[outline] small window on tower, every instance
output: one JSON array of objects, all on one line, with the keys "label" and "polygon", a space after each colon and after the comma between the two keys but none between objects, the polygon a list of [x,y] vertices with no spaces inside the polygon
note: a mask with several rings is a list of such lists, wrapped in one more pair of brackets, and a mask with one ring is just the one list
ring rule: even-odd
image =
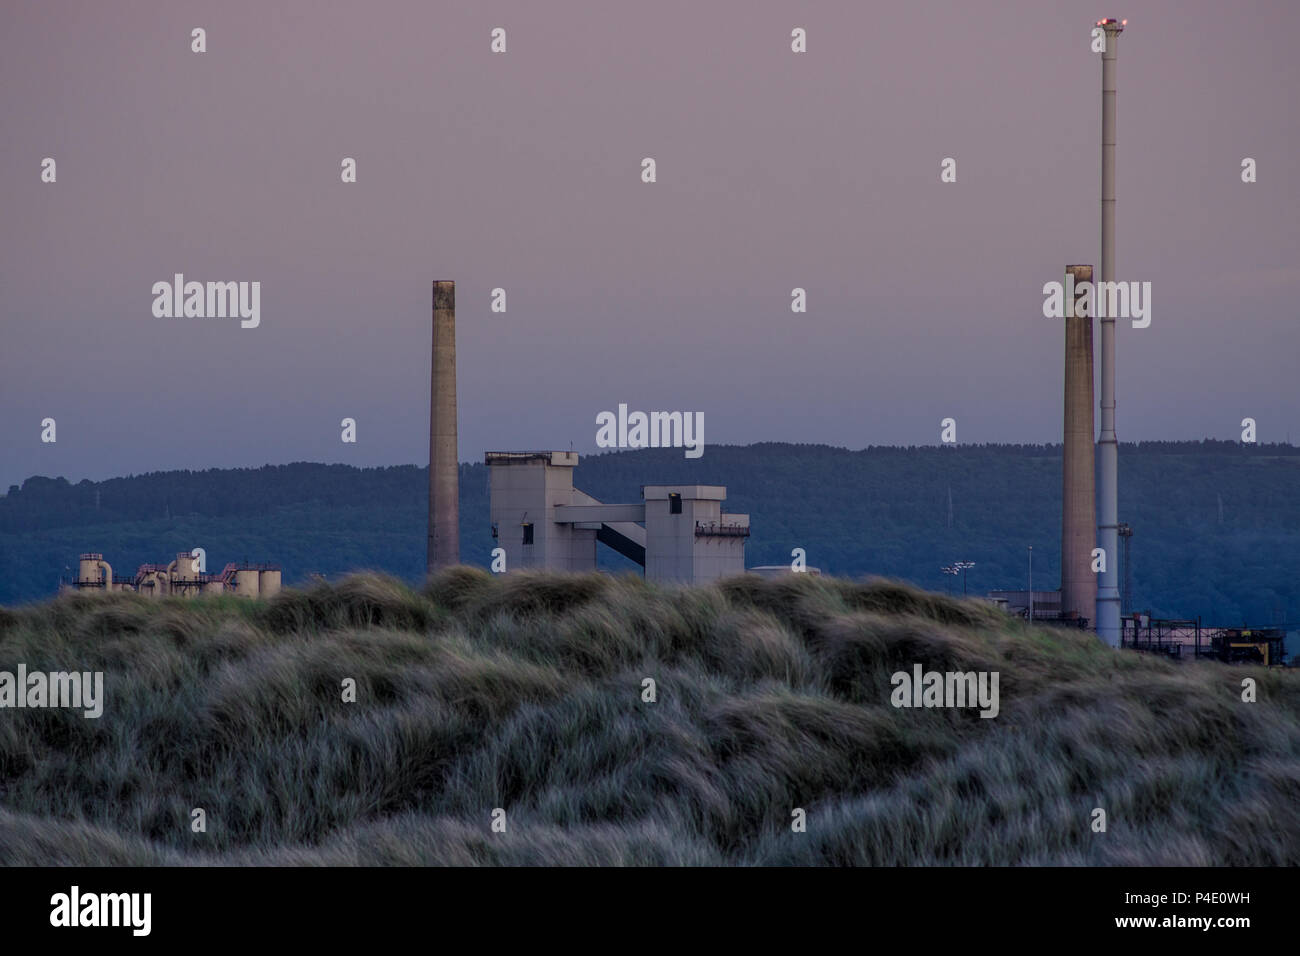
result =
[{"label": "small window on tower", "polygon": [[523,529],[523,538],[522,543],[525,545],[530,545],[534,543],[533,523],[525,523],[522,525]]},{"label": "small window on tower", "polygon": [[673,514],[682,514],[682,501],[681,494],[677,493],[669,493],[670,513]]}]

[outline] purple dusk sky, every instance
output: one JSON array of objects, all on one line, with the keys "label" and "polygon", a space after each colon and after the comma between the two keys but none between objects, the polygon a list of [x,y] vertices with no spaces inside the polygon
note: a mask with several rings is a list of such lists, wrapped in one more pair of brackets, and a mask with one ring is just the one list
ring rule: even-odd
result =
[{"label": "purple dusk sky", "polygon": [[[1300,439],[1300,174],[1299,4],[1178,2],[756,2],[222,3],[8,2],[0,16],[0,322],[0,490],[33,474],[99,478],[142,471],[314,460],[364,465],[427,462],[431,280],[457,281],[461,459],[479,460],[486,449],[595,447],[596,413],[618,408],[704,412],[706,444],[773,440],[844,445],[937,443],[942,417],[956,417],[960,442],[1060,442],[1063,328],[1042,315],[1042,287],[1071,263],[1099,263],[1100,58],[1089,50],[1089,27],[1103,15],[1130,19],[1119,46],[1118,279],[1152,282],[1151,327],[1118,326],[1118,433],[1121,440],[1239,438],[1243,417],[1256,418],[1261,442]],[[151,286],[180,272],[197,281],[261,281],[261,327],[241,330],[237,319],[154,318]],[[341,418],[358,419],[358,444],[340,443]],[[807,288],[808,314],[790,313],[793,287]],[[509,52],[491,54],[489,32],[505,27]],[[340,161],[357,159],[358,183],[340,183]],[[490,312],[490,289],[507,289],[508,312]],[[57,444],[40,443],[42,418],[57,419]],[[957,183],[939,182],[942,158],[957,159]],[[1241,182],[1242,157],[1258,160],[1258,183]],[[190,52],[191,28],[207,29],[207,53]],[[807,29],[808,53],[790,52],[792,28]],[[642,184],[640,161],[655,157],[659,182]],[[57,160],[57,183],[41,183],[42,158]]]}]

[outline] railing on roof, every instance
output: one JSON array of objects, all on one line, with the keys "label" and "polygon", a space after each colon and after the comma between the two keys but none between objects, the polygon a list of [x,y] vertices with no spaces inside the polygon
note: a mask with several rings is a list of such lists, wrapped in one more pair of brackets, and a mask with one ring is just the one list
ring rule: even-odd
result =
[{"label": "railing on roof", "polygon": [[728,524],[717,522],[697,522],[695,526],[695,536],[744,537],[750,536],[750,529],[747,525],[733,524]]}]

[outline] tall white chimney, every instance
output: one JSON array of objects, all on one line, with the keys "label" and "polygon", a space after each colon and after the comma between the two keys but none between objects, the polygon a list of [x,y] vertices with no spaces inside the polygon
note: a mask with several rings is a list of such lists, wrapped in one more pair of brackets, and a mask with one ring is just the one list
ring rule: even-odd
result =
[{"label": "tall white chimney", "polygon": [[[1097,511],[1098,545],[1105,553],[1105,571],[1099,574],[1096,604],[1096,626],[1099,639],[1111,646],[1119,646],[1121,638],[1121,617],[1118,570],[1117,438],[1115,428],[1115,316],[1101,317],[1100,435],[1097,446],[1098,492]],[[1101,258],[1100,281],[1115,281],[1115,206],[1116,80],[1118,37],[1127,22],[1108,18],[1097,23],[1105,32],[1105,46],[1102,56],[1102,115]]]}]

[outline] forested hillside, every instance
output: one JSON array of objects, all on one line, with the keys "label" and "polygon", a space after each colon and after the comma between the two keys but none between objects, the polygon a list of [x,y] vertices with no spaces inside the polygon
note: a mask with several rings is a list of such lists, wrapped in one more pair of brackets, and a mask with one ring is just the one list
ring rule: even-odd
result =
[{"label": "forested hillside", "polygon": [[[637,501],[642,484],[682,481],[727,485],[729,511],[751,513],[753,533],[746,550],[749,565],[788,563],[794,547],[805,548],[809,563],[837,576],[886,575],[937,591],[961,586],[939,569],[957,559],[976,562],[967,579],[972,593],[1027,585],[1027,546],[1034,547],[1035,584],[1053,588],[1059,581],[1061,446],[987,446],[845,449],[811,445],[761,444],[748,446],[709,446],[703,459],[686,459],[679,448],[624,451],[583,458],[575,476],[577,486],[605,501]],[[132,571],[139,563],[170,560],[177,551],[203,546],[213,567],[239,559],[278,561],[289,583],[361,569],[382,570],[415,582],[423,575],[428,472],[413,466],[361,469],[338,465],[299,463],[253,469],[178,471],[72,484],[61,478],[31,478],[0,498],[0,604],[47,598],[81,551],[101,551],[117,571]],[[1300,622],[1300,450],[1290,445],[1245,446],[1227,442],[1122,445],[1120,518],[1132,526],[1134,604],[1162,616],[1203,616],[1208,622],[1266,624]],[[489,529],[486,466],[461,466],[462,559],[486,567],[493,544]],[[601,549],[609,567],[632,567]]]}]

